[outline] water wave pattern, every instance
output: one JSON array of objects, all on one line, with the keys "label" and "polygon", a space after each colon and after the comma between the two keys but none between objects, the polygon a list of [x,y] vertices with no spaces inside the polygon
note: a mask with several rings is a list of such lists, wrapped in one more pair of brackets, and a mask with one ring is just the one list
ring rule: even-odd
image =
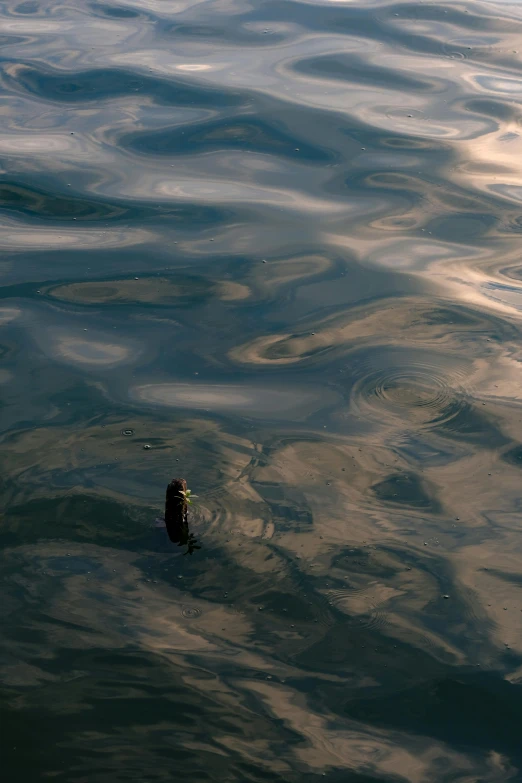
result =
[{"label": "water wave pattern", "polygon": [[[522,540],[520,535],[522,263],[522,6],[515,2],[388,0],[6,0],[0,11],[0,413],[2,636],[0,643],[0,706],[6,779],[82,783],[190,781],[427,782],[521,780]],[[160,516],[166,484],[173,476],[185,476],[197,499],[190,515],[191,552],[169,541]]]}]

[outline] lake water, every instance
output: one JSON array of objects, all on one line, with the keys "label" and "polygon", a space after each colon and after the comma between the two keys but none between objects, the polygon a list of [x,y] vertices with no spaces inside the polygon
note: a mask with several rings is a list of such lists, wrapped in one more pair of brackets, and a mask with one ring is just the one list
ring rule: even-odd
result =
[{"label": "lake water", "polygon": [[[0,718],[5,783],[171,783],[314,783],[500,783],[522,780],[522,345],[522,4],[518,2],[403,2],[284,0],[131,0],[73,3],[6,0],[0,14],[0,315],[1,551]],[[184,543],[170,542],[161,519],[167,482],[181,476],[195,495]]]}]

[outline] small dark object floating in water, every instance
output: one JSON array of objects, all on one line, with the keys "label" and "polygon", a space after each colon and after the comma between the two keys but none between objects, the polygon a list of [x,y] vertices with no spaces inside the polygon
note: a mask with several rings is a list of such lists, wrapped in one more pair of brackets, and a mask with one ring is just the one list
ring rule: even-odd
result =
[{"label": "small dark object floating in water", "polygon": [[187,553],[192,554],[193,550],[202,548],[198,545],[193,534],[190,534],[188,520],[187,485],[186,480],[182,478],[175,478],[167,485],[165,507],[165,524],[169,538],[172,543],[176,543],[180,546],[187,545],[188,547]]},{"label": "small dark object floating in water", "polygon": [[185,479],[179,478],[175,478],[167,485],[165,507],[165,523],[170,540],[174,543],[179,543],[185,528],[188,528],[188,521],[187,514],[188,508],[185,497],[187,486]]}]

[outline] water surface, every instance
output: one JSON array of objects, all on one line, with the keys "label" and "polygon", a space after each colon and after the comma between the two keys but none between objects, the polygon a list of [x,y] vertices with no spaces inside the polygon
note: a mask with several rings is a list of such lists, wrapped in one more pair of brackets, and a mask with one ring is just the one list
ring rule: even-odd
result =
[{"label": "water surface", "polygon": [[[7,0],[0,13],[0,295],[1,571],[0,714],[5,780],[92,783],[173,781],[384,783],[499,783],[522,780],[521,354],[522,290],[522,6],[516,2],[342,2],[314,0],[133,0],[67,3]],[[190,516],[191,546],[175,546],[155,519],[161,516],[166,484],[181,475],[198,498]]]}]

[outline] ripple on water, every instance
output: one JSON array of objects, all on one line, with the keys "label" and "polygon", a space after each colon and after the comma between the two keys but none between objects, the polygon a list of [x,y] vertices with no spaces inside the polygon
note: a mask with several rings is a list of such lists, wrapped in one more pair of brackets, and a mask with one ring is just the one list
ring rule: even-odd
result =
[{"label": "ripple on water", "polygon": [[189,606],[184,606],[182,609],[182,614],[184,618],[189,619],[195,619],[201,615],[201,610],[195,607]]},{"label": "ripple on water", "polygon": [[359,414],[372,419],[378,423],[401,423],[404,427],[429,428],[446,427],[468,408],[468,396],[463,383],[463,374],[457,371],[452,373],[449,367],[442,367],[418,360],[401,366],[384,366],[374,369],[356,382],[352,390],[351,401],[354,408]]},{"label": "ripple on water", "polygon": [[491,49],[491,41],[484,36],[470,35],[466,35],[453,38],[448,40],[442,44],[442,50],[450,59],[464,59],[477,56],[482,55]]},{"label": "ripple on water", "polygon": [[[339,588],[331,590],[328,594],[328,601],[338,609],[349,615],[358,626],[368,629],[382,629],[389,621],[388,597],[384,585],[359,589]],[[380,588],[384,594],[379,596]]]},{"label": "ripple on water", "polygon": [[386,116],[390,119],[421,119],[424,115],[423,111],[412,107],[402,106],[398,106],[386,110]]}]

